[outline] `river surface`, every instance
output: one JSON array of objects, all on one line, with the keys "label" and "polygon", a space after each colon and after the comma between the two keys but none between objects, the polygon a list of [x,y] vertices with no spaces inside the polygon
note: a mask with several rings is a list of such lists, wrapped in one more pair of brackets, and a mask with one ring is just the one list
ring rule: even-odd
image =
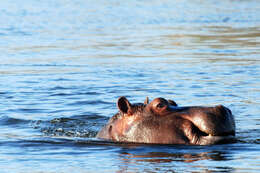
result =
[{"label": "river surface", "polygon": [[[103,173],[148,172],[260,172],[260,0],[195,0],[191,1],[183,0],[72,0],[26,0],[22,1],[6,0],[0,3],[0,167],[1,173],[80,173],[99,172]],[[236,119],[237,143],[208,146],[162,145],[138,145],[116,144],[95,139],[95,135],[111,116],[117,112],[116,102],[119,96],[125,96],[132,102],[143,102],[146,96],[152,98],[161,97],[175,100],[181,106],[223,104],[231,109]]]}]

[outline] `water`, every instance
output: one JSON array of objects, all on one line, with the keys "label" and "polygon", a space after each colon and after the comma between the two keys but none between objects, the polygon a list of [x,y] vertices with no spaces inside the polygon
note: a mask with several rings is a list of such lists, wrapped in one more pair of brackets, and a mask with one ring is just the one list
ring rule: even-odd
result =
[{"label": "water", "polygon": [[[260,172],[260,121],[259,117],[260,109],[260,2],[256,0],[220,1],[201,1],[197,0],[189,1],[153,0],[149,1],[137,0],[129,1],[109,0],[88,1],[80,0],[71,1],[31,0],[19,1],[7,0],[0,3],[0,11],[0,152],[0,164],[1,172],[25,173],[84,172]],[[115,144],[95,139],[96,133],[117,110],[116,101],[119,96],[125,96],[132,102],[143,102],[147,95],[151,98],[162,97],[175,100],[179,105],[208,105],[223,104],[231,109],[236,118],[238,143],[232,144],[205,146],[161,145],[137,145]]]}]

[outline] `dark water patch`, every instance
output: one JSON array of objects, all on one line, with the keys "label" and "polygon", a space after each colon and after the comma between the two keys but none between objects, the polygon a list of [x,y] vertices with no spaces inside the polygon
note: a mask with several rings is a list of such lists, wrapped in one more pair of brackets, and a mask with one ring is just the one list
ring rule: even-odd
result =
[{"label": "dark water patch", "polygon": [[0,98],[3,99],[13,99],[14,97],[12,92],[0,92]]},{"label": "dark water patch", "polygon": [[[67,88],[64,90],[70,90],[66,92],[52,91],[49,96],[58,96],[56,97],[63,96],[69,97],[72,96],[78,96],[78,98],[77,98],[75,99],[79,99],[79,97],[85,96],[87,97],[88,96],[99,96],[103,93],[91,91],[87,92],[81,91],[77,91],[80,90],[80,87],[76,87],[74,88]],[[64,87],[58,87],[54,89],[50,89],[53,90],[63,90],[62,88]]]},{"label": "dark water patch", "polygon": [[54,91],[59,90],[67,90],[76,89],[76,87],[66,87],[60,86],[56,86],[49,89],[50,90],[56,90]]},{"label": "dark water patch", "polygon": [[71,93],[53,93],[55,94],[50,94],[50,96],[72,96],[76,94]]},{"label": "dark water patch", "polygon": [[51,146],[55,146],[59,145],[66,146],[70,146],[70,145],[73,141],[74,140],[63,138],[58,138],[46,137],[42,137],[38,139],[37,138],[33,139],[25,139],[21,140],[9,141],[8,142],[4,141],[0,142],[0,145],[3,146],[18,147],[30,147],[41,146],[41,148]]},{"label": "dark water patch", "polygon": [[57,79],[53,79],[53,81],[61,82],[68,81],[73,81],[73,79],[65,78],[55,78]]},{"label": "dark water patch", "polygon": [[74,106],[89,105],[98,105],[102,104],[107,105],[111,105],[111,103],[109,102],[104,101],[100,100],[87,100],[83,101],[77,101],[72,103],[66,104],[70,106]]},{"label": "dark water patch", "polygon": [[197,94],[198,93],[194,94],[194,96],[199,97],[215,97],[216,95],[215,94],[205,93],[201,93]]},{"label": "dark water patch", "polygon": [[197,88],[195,89],[200,88],[204,88],[202,86],[198,85],[193,85],[189,88]]},{"label": "dark water patch", "polygon": [[14,126],[18,127],[20,125],[24,126],[25,125],[29,123],[31,121],[29,120],[22,119],[6,116],[1,116],[0,119],[0,124],[4,126]]},{"label": "dark water patch", "polygon": [[[47,113],[50,111],[47,109],[31,108],[18,108],[16,109],[8,109],[7,111],[10,113],[17,113],[30,114],[34,113],[32,114],[43,113]],[[31,104],[26,105],[28,104],[21,104],[27,107],[31,106],[29,105]],[[17,102],[19,102],[18,100]]]},{"label": "dark water patch", "polygon": [[93,92],[90,91],[88,92],[76,92],[75,95],[93,95],[97,96],[102,94],[103,93],[92,91]]}]

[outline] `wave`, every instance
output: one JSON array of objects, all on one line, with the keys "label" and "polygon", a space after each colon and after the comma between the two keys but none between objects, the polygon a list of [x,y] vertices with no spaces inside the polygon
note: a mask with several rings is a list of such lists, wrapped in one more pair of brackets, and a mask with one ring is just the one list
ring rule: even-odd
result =
[{"label": "wave", "polygon": [[7,116],[3,116],[1,117],[0,118],[0,125],[5,126],[9,126],[22,124],[26,124],[30,122],[30,120],[16,118]]}]

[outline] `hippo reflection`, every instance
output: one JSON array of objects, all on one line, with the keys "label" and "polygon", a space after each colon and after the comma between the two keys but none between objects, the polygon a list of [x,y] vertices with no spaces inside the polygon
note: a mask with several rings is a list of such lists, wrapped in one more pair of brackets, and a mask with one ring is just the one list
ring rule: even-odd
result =
[{"label": "hippo reflection", "polygon": [[125,97],[120,97],[117,102],[119,112],[113,116],[97,135],[97,138],[107,139],[116,142],[152,143],[155,144],[181,144],[204,145],[208,145],[233,141],[235,137],[235,124],[233,115],[229,109],[221,105],[213,107],[192,106],[190,107],[179,107],[174,101],[161,98],[156,98],[149,104],[148,97],[144,103],[131,104]]}]

